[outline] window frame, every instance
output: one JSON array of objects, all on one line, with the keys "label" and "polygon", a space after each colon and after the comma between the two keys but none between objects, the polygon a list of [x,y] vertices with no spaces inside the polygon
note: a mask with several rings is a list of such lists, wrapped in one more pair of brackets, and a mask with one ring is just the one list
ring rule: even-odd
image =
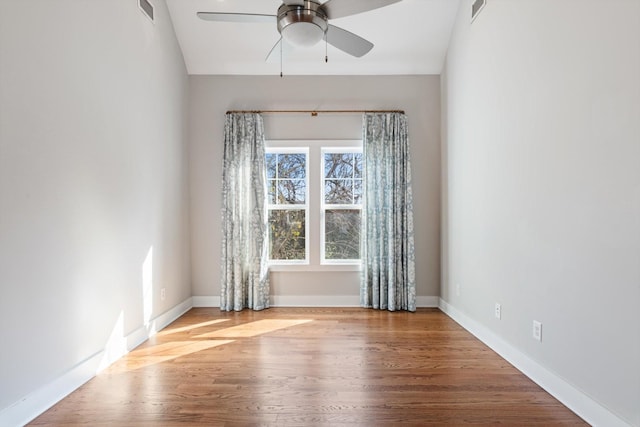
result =
[{"label": "window frame", "polygon": [[[287,211],[298,210],[305,212],[305,258],[292,260],[271,259],[270,249],[269,254],[268,265],[308,265],[310,261],[309,247],[310,237],[309,233],[310,225],[309,217],[310,195],[310,180],[309,169],[310,155],[308,147],[277,147],[265,146],[265,156],[268,154],[305,154],[306,158],[305,163],[305,204],[275,204],[269,203],[268,194],[268,187],[270,179],[266,177],[267,191],[266,195],[267,197],[266,205],[267,215],[267,223],[269,217],[270,211],[275,210]],[[267,235],[268,242],[270,247],[269,232],[268,230]]]},{"label": "window frame", "polygon": [[[342,147],[321,147],[321,154],[320,181],[321,184],[320,205],[321,218],[320,219],[320,246],[321,254],[320,261],[322,265],[361,265],[361,258],[355,259],[326,259],[326,212],[329,210],[358,210],[360,213],[360,220],[362,221],[363,204],[361,196],[361,203],[343,204],[327,204],[325,198],[325,189],[326,181],[333,179],[325,177],[325,154],[329,153],[334,154],[363,154],[362,146],[358,147],[350,146]],[[362,183],[362,175],[360,179]]]},{"label": "window frame", "polygon": [[307,159],[307,186],[308,196],[307,201],[308,207],[306,221],[306,241],[308,253],[308,263],[290,262],[284,263],[279,260],[268,261],[270,272],[353,272],[360,271],[362,264],[360,260],[356,263],[321,263],[321,225],[319,204],[323,195],[320,187],[322,182],[323,173],[320,169],[322,148],[361,148],[363,143],[361,139],[326,139],[322,140],[312,139],[266,139],[264,148],[267,153],[279,150],[286,153],[298,149],[307,149],[309,153]]}]

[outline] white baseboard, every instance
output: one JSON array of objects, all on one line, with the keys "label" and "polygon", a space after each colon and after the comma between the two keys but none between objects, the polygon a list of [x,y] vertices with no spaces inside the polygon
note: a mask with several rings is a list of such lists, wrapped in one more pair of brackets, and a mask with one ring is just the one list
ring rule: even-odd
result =
[{"label": "white baseboard", "polygon": [[[270,296],[270,307],[355,307],[359,306],[359,296],[320,296],[315,295],[311,296]],[[220,296],[192,296],[193,303],[193,307],[220,307]]]},{"label": "white baseboard", "polygon": [[220,307],[220,296],[193,296],[192,299],[193,307],[195,308],[218,307]]},{"label": "white baseboard", "polygon": [[133,349],[181,316],[192,307],[192,297],[188,299],[153,319],[145,326],[141,327],[124,337],[119,337],[117,346],[110,349],[108,344],[104,349],[89,357],[75,366],[64,374],[46,385],[24,397],[10,406],[0,411],[0,426],[23,426],[41,414],[78,388],[91,379],[100,371]]},{"label": "white baseboard", "polygon": [[523,373],[587,422],[593,426],[620,427],[630,427],[630,425],[575,387],[544,367],[510,344],[505,341],[488,328],[471,318],[442,299],[439,300],[439,307],[442,311]]},{"label": "white baseboard", "polygon": [[303,295],[299,296],[281,295],[283,296],[272,295],[270,299],[270,306],[273,307],[359,307],[359,296],[355,295]]},{"label": "white baseboard", "polygon": [[[359,295],[312,295],[308,296],[274,295],[270,297],[270,307],[360,307]],[[220,307],[220,296],[192,296],[193,307]],[[429,296],[418,296],[416,299],[416,305],[420,308],[430,308],[439,307],[439,297]]]},{"label": "white baseboard", "polygon": [[439,297],[431,296],[417,296],[416,299],[416,306],[419,308],[438,308],[439,306]]}]

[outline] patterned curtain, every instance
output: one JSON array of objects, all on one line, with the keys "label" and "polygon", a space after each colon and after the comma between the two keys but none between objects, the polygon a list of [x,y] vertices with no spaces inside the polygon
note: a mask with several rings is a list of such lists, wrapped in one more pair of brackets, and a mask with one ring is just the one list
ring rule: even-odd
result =
[{"label": "patterned curtain", "polygon": [[220,308],[224,311],[239,311],[245,308],[261,310],[269,307],[269,277],[267,263],[267,220],[265,203],[266,185],[264,130],[262,116],[254,113],[230,113],[226,116],[223,166],[222,249],[222,275]]},{"label": "patterned curtain", "polygon": [[402,310],[415,311],[415,264],[412,189],[407,119],[405,115],[400,113],[366,113],[363,120],[364,192],[364,204],[362,226],[362,257],[363,263],[360,296],[362,306],[375,309]]}]

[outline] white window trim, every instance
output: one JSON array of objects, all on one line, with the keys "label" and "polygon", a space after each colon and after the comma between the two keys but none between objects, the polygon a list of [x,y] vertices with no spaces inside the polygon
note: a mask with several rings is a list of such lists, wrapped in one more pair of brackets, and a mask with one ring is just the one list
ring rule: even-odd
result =
[{"label": "white window trim", "polygon": [[[300,210],[305,212],[305,258],[301,260],[275,260],[269,259],[267,263],[271,266],[282,265],[309,265],[309,252],[310,243],[309,232],[309,208],[310,202],[309,182],[310,184],[309,165],[310,156],[308,147],[273,147],[267,146],[265,150],[266,154],[306,154],[305,171],[305,204],[298,204],[284,205],[267,203],[267,211],[276,210]],[[267,182],[270,180],[267,177]]]},{"label": "white window trim", "polygon": [[321,184],[320,205],[321,216],[320,221],[320,242],[321,256],[320,263],[323,265],[361,265],[361,259],[326,259],[325,254],[325,216],[327,210],[360,210],[362,216],[363,203],[357,204],[326,204],[324,194],[324,184],[326,178],[324,174],[325,166],[325,153],[362,153],[362,146],[358,146],[332,147],[321,147],[321,154],[320,181]]},{"label": "white window trim", "polygon": [[[322,161],[322,148],[332,149],[353,148],[361,150],[362,140],[347,139],[341,140],[316,140],[288,139],[286,140],[269,140],[265,142],[267,152],[276,152],[272,150],[281,150],[281,152],[294,152],[290,149],[307,149],[307,206],[312,201],[322,201],[324,195],[321,189],[322,179],[309,179],[309,177],[322,177],[321,165]],[[317,210],[308,206],[306,225],[307,264],[299,261],[283,263],[279,260],[269,261],[269,269],[274,272],[356,272],[361,270],[361,261],[347,264],[341,263],[322,264],[321,259],[321,240],[322,232],[321,211],[318,204]]]}]

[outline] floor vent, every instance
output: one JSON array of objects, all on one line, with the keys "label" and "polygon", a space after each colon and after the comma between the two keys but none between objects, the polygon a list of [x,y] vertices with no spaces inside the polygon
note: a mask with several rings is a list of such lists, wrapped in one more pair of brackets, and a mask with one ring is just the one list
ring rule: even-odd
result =
[{"label": "floor vent", "polygon": [[139,7],[146,16],[152,21],[154,21],[154,8],[152,4],[147,0],[138,0],[139,6]]},{"label": "floor vent", "polygon": [[475,0],[472,6],[471,20],[473,23],[473,21],[479,14],[486,4],[486,0]]}]

